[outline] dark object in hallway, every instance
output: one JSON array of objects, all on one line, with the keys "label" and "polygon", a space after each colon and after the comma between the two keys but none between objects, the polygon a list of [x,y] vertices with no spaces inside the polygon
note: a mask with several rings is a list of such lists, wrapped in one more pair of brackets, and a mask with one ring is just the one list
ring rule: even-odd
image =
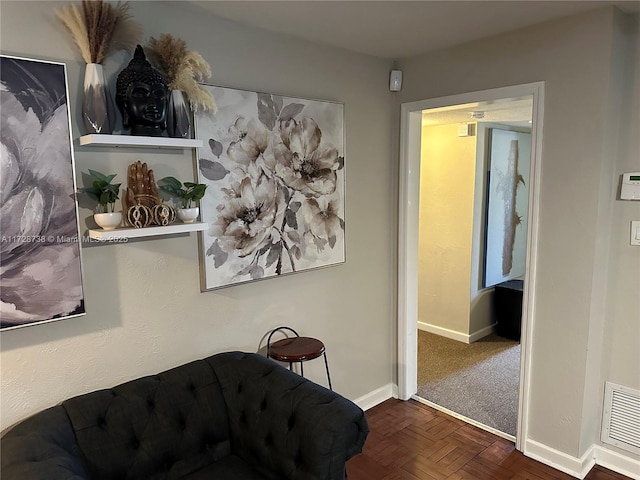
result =
[{"label": "dark object in hallway", "polygon": [[523,290],[523,280],[511,280],[496,285],[493,297],[494,307],[497,325],[497,334],[502,337],[517,341],[520,341],[521,333],[522,304]]},{"label": "dark object in hallway", "polygon": [[191,362],[156,375],[143,377],[112,388],[97,391],[76,397],[36,414],[10,429],[2,438],[0,477],[4,480],[164,479],[269,480],[343,480],[346,461],[362,450],[368,431],[365,413],[349,400],[288,370],[263,356],[238,352],[228,352]]},{"label": "dark object in hallway", "polygon": [[[391,399],[367,411],[366,414],[371,432],[362,454],[355,457],[347,463],[348,480],[520,480],[526,479],[547,480],[575,480],[573,477],[527,457],[515,449],[513,443],[484,431],[415,401],[403,401]],[[625,476],[596,465],[584,480],[632,480]]]}]

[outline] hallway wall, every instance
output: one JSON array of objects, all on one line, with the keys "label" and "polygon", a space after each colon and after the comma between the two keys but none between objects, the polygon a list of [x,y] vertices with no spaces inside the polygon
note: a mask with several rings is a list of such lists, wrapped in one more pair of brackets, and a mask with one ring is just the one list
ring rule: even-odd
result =
[{"label": "hallway wall", "polygon": [[458,124],[423,127],[421,168],[419,246],[419,271],[418,322],[429,326],[428,330],[437,333],[441,329],[464,335],[469,335],[472,235],[473,227],[476,144],[476,136],[457,137]]}]

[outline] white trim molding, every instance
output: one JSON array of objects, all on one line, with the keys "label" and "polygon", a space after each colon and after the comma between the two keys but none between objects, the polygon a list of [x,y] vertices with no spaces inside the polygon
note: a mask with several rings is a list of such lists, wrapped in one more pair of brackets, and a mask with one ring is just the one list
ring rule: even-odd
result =
[{"label": "white trim molding", "polygon": [[419,330],[425,331],[431,333],[468,344],[475,342],[493,333],[496,329],[496,324],[490,325],[470,334],[466,334],[427,323],[418,321],[417,325]]},{"label": "white trim molding", "polygon": [[599,445],[595,447],[595,455],[596,463],[601,466],[636,480],[640,480],[640,459],[634,458],[618,452],[604,446]]},{"label": "white trim molding", "polygon": [[365,411],[378,405],[391,398],[398,398],[397,385],[390,383],[383,386],[356,399],[352,400],[358,406]]},{"label": "white trim molding", "polygon": [[574,457],[533,440],[527,440],[525,444],[524,455],[580,479],[584,479],[590,471],[596,464],[635,480],[640,480],[640,460],[617,452],[601,445],[592,445],[581,458]]},{"label": "white trim molding", "polygon": [[577,458],[538,442],[528,439],[525,441],[524,455],[577,478],[583,479],[595,464],[594,446],[590,447],[587,451],[581,458]]},{"label": "white trim molding", "polygon": [[537,269],[538,227],[544,99],[544,81],[527,84],[499,88],[401,104],[400,137],[398,223],[398,311],[397,331],[398,393],[400,399],[407,400],[417,393],[417,346],[418,314],[417,310],[418,258],[418,228],[419,208],[421,135],[422,110],[475,102],[494,101],[500,99],[533,96],[532,141],[526,270],[524,284],[521,343],[522,347],[520,374],[518,429],[516,437],[516,449],[523,451],[528,434],[529,409],[528,404],[531,378],[530,373],[533,325],[535,317],[534,305]]},{"label": "white trim molding", "polygon": [[467,343],[472,343],[477,341],[495,332],[497,327],[496,323],[488,326],[474,332],[468,335],[469,342]]}]

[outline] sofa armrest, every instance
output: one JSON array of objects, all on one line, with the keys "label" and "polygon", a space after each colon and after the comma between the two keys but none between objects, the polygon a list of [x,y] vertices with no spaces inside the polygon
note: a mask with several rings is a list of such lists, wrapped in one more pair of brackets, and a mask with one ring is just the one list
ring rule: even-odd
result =
[{"label": "sofa armrest", "polygon": [[76,442],[76,438],[66,413],[62,406],[56,406],[35,414],[13,427],[4,434],[0,440],[0,479],[5,480],[85,480],[90,478],[82,455]]},{"label": "sofa armrest", "polygon": [[233,453],[239,456],[269,478],[281,480],[340,480],[344,478],[345,464],[348,459],[361,451],[368,433],[368,425],[363,411],[353,403],[340,395],[291,372],[261,355],[230,352],[217,355],[208,359],[220,381],[228,410]]}]

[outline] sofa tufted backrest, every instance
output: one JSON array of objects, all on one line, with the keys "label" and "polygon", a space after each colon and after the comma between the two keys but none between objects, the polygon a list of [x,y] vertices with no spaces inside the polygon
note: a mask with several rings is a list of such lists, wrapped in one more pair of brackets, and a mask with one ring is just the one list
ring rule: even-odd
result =
[{"label": "sofa tufted backrest", "polygon": [[352,402],[329,390],[285,369],[274,362],[260,355],[237,352],[226,352],[206,359],[212,366],[220,382],[226,402],[229,416],[232,453],[239,456],[271,480],[326,480],[343,479],[346,460],[361,450],[368,432],[368,428],[364,412]]},{"label": "sofa tufted backrest", "polygon": [[62,406],[58,405],[42,411],[24,420],[9,430],[1,439],[1,469],[0,478],[14,479],[55,478],[63,478],[67,480],[82,480],[88,478],[86,466],[67,415]]},{"label": "sofa tufted backrest", "polygon": [[143,377],[110,389],[102,390],[70,399],[63,403],[76,434],[78,444],[86,459],[92,478],[98,480],[160,479],[179,478],[230,454],[228,420],[224,399],[216,376],[206,361],[198,360],[153,376]]}]

